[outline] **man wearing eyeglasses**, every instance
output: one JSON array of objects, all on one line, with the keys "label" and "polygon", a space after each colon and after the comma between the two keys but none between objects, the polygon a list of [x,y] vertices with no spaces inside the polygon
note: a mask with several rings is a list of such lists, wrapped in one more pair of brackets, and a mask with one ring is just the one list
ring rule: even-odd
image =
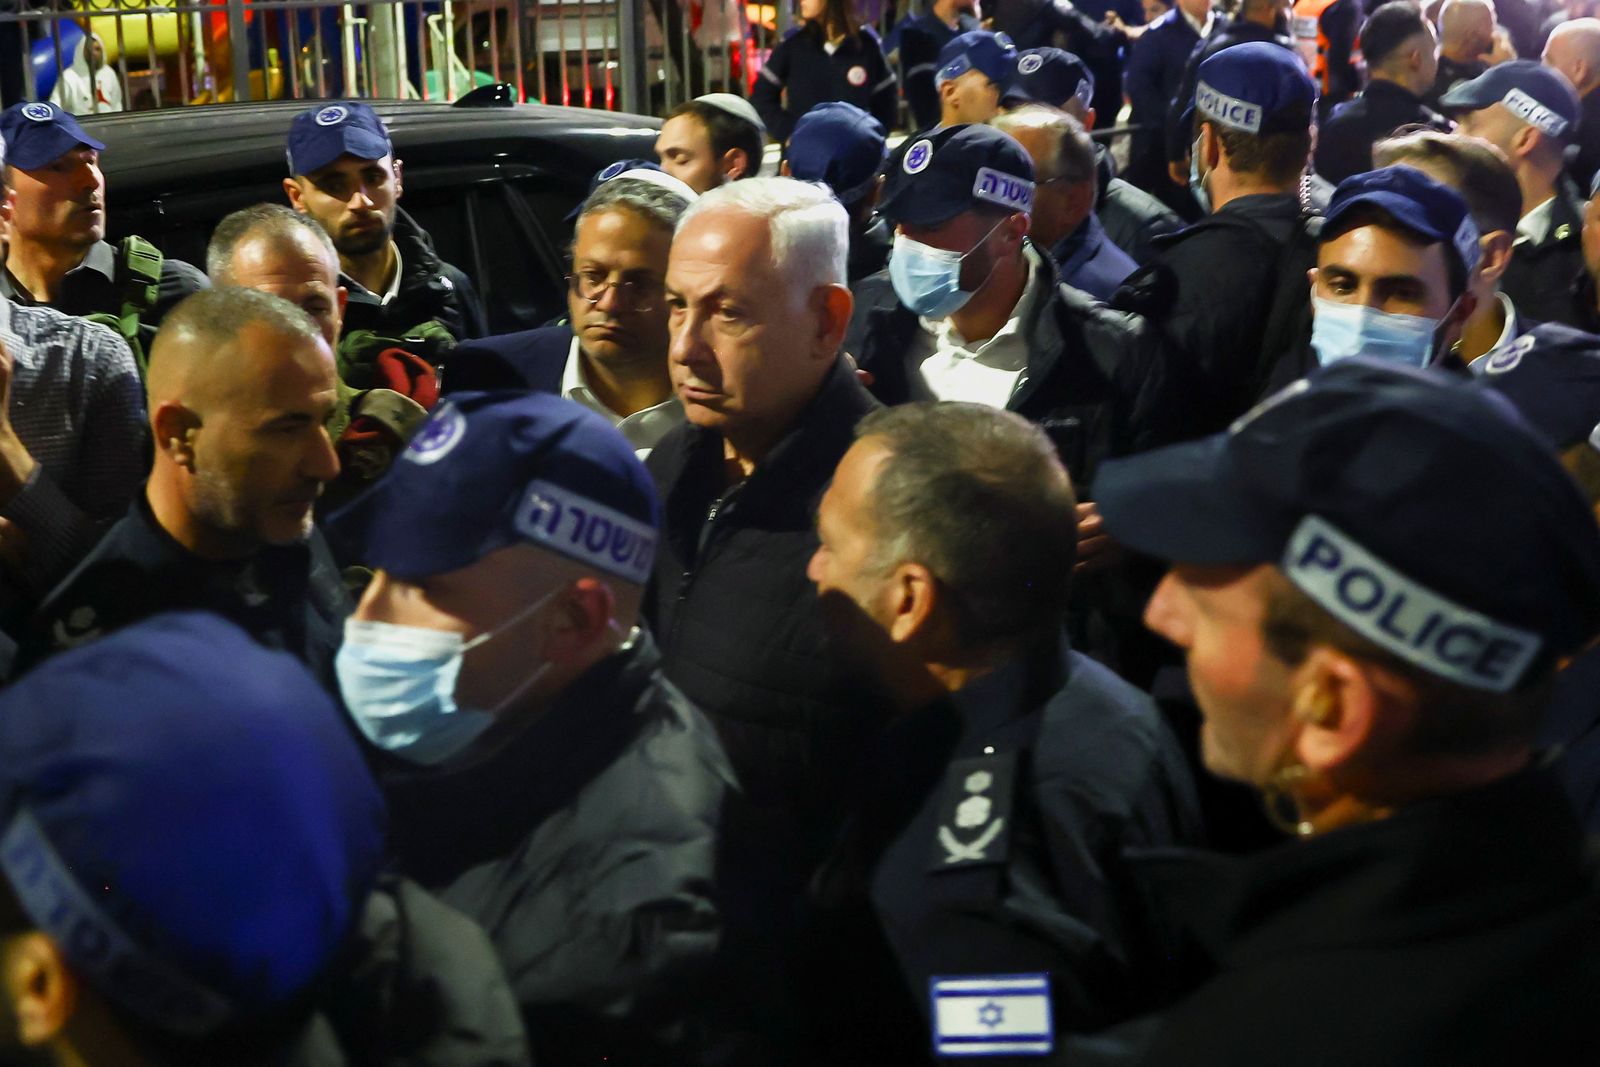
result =
[{"label": "man wearing eyeglasses", "polygon": [[525,388],[556,393],[609,419],[643,459],[666,432],[683,421],[683,410],[672,389],[667,370],[667,314],[662,287],[676,221],[696,195],[687,185],[643,161],[624,161],[600,171],[577,217],[568,287],[569,323],[469,342],[455,349],[443,374],[444,393],[495,388]]}]

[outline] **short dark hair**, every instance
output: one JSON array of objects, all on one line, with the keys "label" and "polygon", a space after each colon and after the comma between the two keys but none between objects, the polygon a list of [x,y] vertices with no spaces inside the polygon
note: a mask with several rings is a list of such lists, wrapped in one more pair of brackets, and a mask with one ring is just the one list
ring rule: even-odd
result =
[{"label": "short dark hair", "polygon": [[1362,52],[1370,69],[1375,69],[1385,64],[1408,41],[1416,36],[1427,32],[1427,24],[1421,8],[1410,0],[1397,0],[1377,8],[1366,20],[1360,30],[1359,37]]},{"label": "short dark hair", "polygon": [[1488,754],[1530,744],[1537,733],[1555,676],[1548,666],[1511,693],[1497,693],[1456,684],[1409,663],[1339,621],[1281,574],[1272,574],[1262,626],[1263,643],[1268,653],[1291,668],[1301,665],[1315,646],[1326,646],[1399,676],[1413,688],[1417,703],[1415,727],[1404,743],[1404,750],[1414,756],[1471,756]]},{"label": "short dark hair", "polygon": [[1285,185],[1295,182],[1306,168],[1312,145],[1312,134],[1309,122],[1305,131],[1293,131],[1259,135],[1228,128],[1197,114],[1195,120],[1195,135],[1197,139],[1203,125],[1210,124],[1217,133],[1230,167],[1233,171],[1255,175],[1275,185]]},{"label": "short dark hair", "polygon": [[337,252],[330,236],[310,215],[301,213],[285,205],[272,203],[260,203],[236,211],[224,217],[214,229],[206,251],[206,271],[212,283],[219,286],[231,284],[232,259],[237,248],[247,237],[264,236],[277,240],[288,241],[301,234],[308,236],[331,257],[336,266],[339,261]]},{"label": "short dark hair", "polygon": [[1368,226],[1377,226],[1395,233],[1413,245],[1424,247],[1437,244],[1442,249],[1447,267],[1447,281],[1452,301],[1466,291],[1468,276],[1466,265],[1448,242],[1434,240],[1404,224],[1383,208],[1370,204],[1362,204],[1340,217],[1335,225],[1325,227],[1319,237],[1319,245],[1327,243],[1353,230]]},{"label": "short dark hair", "polygon": [[1521,215],[1522,195],[1515,173],[1498,147],[1478,138],[1429,130],[1421,130],[1391,137],[1376,143],[1373,154],[1376,165],[1382,168],[1404,162],[1426,170],[1433,168],[1443,175],[1440,180],[1460,194],[1467,203],[1475,224],[1482,234],[1500,230],[1514,233]]},{"label": "short dark hair", "polygon": [[676,106],[665,116],[667,120],[687,115],[695,118],[705,127],[713,153],[719,161],[729,150],[738,149],[746,154],[749,164],[742,177],[755,177],[762,166],[764,145],[762,131],[750,123],[714,106],[692,100]]},{"label": "short dark hair", "polygon": [[857,426],[857,438],[880,438],[891,452],[872,487],[869,505],[878,542],[875,557],[880,570],[913,560],[926,566],[950,593],[957,636],[970,649],[991,649],[1018,646],[1060,624],[1066,609],[1075,559],[1076,501],[1071,483],[1045,432],[1020,416],[981,404],[944,402],[900,405],[871,413]]}]

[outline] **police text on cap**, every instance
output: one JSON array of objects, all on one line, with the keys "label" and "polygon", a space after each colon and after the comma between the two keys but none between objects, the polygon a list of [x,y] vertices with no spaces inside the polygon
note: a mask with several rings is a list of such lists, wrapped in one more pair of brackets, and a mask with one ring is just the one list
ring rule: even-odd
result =
[{"label": "police text on cap", "polygon": [[1310,515],[1303,518],[1290,539],[1282,565],[1288,578],[1309,597],[1358,633],[1412,664],[1465,687],[1504,693],[1515,687],[1539,653],[1542,639],[1532,632],[1504,624],[1454,602],[1406,576],[1365,550],[1354,540],[1323,519]]},{"label": "police text on cap", "polygon": [[977,172],[973,189],[973,197],[1019,212],[1031,212],[1034,194],[1034,183],[987,167],[981,167]]},{"label": "police text on cap", "polygon": [[1230,96],[1220,92],[1203,82],[1198,82],[1196,92],[1196,107],[1203,114],[1228,127],[1255,134],[1260,132],[1262,124],[1262,111],[1260,106]]},{"label": "police text on cap", "polygon": [[1500,103],[1521,120],[1552,137],[1563,137],[1569,125],[1568,121],[1540,103],[1528,94],[1517,88],[1511,88]]},{"label": "police text on cap", "polygon": [[656,547],[656,532],[652,527],[614,509],[550,482],[539,480],[529,484],[524,502],[516,514],[515,527],[522,535],[564,555],[631,582],[643,584],[650,574]]}]

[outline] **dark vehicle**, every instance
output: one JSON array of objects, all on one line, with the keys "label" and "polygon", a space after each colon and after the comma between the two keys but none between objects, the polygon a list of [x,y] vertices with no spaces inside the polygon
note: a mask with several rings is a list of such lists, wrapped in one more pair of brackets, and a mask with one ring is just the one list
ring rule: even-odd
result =
[{"label": "dark vehicle", "polygon": [[[386,123],[404,165],[402,206],[430,233],[441,256],[467,273],[487,305],[491,330],[497,333],[534,328],[565,312],[565,257],[573,225],[564,218],[584,196],[592,175],[611,161],[651,157],[660,120],[635,115],[532,104],[472,106],[473,100],[495,99],[487,86],[454,105],[423,102],[371,101]],[[281,183],[287,172],[285,140],[292,117],[315,101],[281,101],[179,108],[83,118],[84,130],[108,145],[101,158],[108,186],[110,239],[137,232],[172,256],[203,267],[206,243],[216,222],[236,209],[262,201],[286,203]]]}]

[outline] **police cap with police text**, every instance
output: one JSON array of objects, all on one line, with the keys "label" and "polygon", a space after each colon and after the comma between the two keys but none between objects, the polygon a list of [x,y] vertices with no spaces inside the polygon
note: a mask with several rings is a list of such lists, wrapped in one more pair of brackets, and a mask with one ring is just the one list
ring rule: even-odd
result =
[{"label": "police cap with police text", "polygon": [[1296,53],[1279,45],[1259,41],[1237,44],[1211,55],[1198,66],[1194,101],[1189,102],[1193,115],[1229,129],[1258,136],[1280,133],[1304,133],[1311,127],[1318,94],[1316,84],[1305,71]]},{"label": "police cap with police text", "polygon": [[1414,167],[1398,164],[1350,176],[1338,184],[1329,201],[1322,229],[1323,240],[1328,240],[1340,234],[1340,223],[1359,207],[1368,206],[1379,208],[1406,229],[1412,231],[1430,243],[1442,243],[1454,253],[1469,273],[1477,264],[1481,254],[1480,235],[1466,202],[1457,192]]},{"label": "police cap with police text", "polygon": [[1549,323],[1539,325],[1503,347],[1473,362],[1470,366],[1482,387],[1494,389],[1512,402],[1531,425],[1545,435],[1558,450],[1586,442],[1600,451],[1600,338],[1561,324]]},{"label": "police cap with police text", "polygon": [[79,146],[99,151],[104,150],[105,145],[87,134],[72,114],[51,103],[32,102],[13,104],[0,113],[0,136],[4,142],[4,163],[24,171],[32,171],[48,165]]},{"label": "police cap with police text", "polygon": [[881,123],[870,113],[848,102],[832,101],[817,104],[796,121],[787,149],[790,172],[795,179],[825,183],[843,205],[853,205],[869,193],[881,171],[888,152],[886,133]]},{"label": "police cap with police text", "polygon": [[1032,159],[1015,139],[996,128],[976,123],[941,128],[904,145],[888,169],[879,211],[895,223],[935,227],[964,212],[986,205],[1014,212],[1031,213],[1035,188]]},{"label": "police cap with police text", "polygon": [[1574,140],[1582,113],[1578,96],[1569,81],[1559,72],[1535,60],[1512,60],[1492,66],[1476,78],[1457,84],[1442,96],[1439,103],[1441,110],[1450,113],[1480,110],[1500,104],[1525,123],[1552,137],[1569,143]]},{"label": "police cap with police text", "polygon": [[1007,34],[981,30],[973,30],[958,35],[944,45],[937,57],[936,83],[951,80],[976,69],[1001,89],[1011,82],[1016,69],[1018,52]]},{"label": "police cap with police text", "polygon": [[459,569],[496,550],[530,543],[634,584],[645,584],[653,562],[660,511],[653,483],[628,441],[607,420],[575,403],[548,393],[468,393],[453,394],[435,409],[382,479],[362,496],[330,517],[329,533],[365,564],[409,581]]},{"label": "police cap with police text", "polygon": [[392,154],[392,144],[383,121],[369,105],[356,101],[344,101],[339,103],[321,104],[298,113],[291,122],[287,144],[288,167],[292,177],[313,174],[347,154],[365,160],[376,160]]},{"label": "police cap with police text", "polygon": [[1018,54],[1015,75],[1003,90],[1002,104],[1007,107],[1028,103],[1037,103],[1062,109],[1073,100],[1085,108],[1090,106],[1094,91],[1093,75],[1081,59],[1072,53],[1059,48],[1043,47],[1024,51]]},{"label": "police cap with police text", "polygon": [[257,1020],[295,1003],[327,968],[361,912],[382,863],[386,820],[384,803],[336,703],[294,657],[263,648],[230,621],[193,612],[156,616],[50,659],[0,693],[0,872],[32,925],[55,941],[78,974],[104,998],[161,1033],[196,1038]]},{"label": "police cap with police text", "polygon": [[1350,628],[1417,668],[1466,687],[1504,693],[1537,676],[1600,632],[1600,526],[1550,448],[1503,397],[1456,376],[1354,357],[1322,368],[1265,401],[1222,434],[1106,463],[1096,481],[1094,492],[1110,534],[1137,552],[1192,565],[1277,565],[1296,587]]}]

